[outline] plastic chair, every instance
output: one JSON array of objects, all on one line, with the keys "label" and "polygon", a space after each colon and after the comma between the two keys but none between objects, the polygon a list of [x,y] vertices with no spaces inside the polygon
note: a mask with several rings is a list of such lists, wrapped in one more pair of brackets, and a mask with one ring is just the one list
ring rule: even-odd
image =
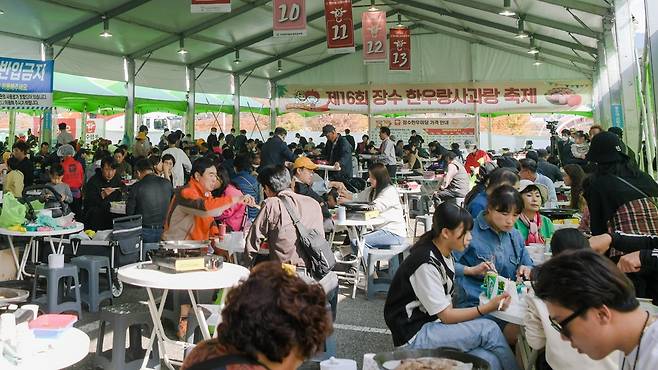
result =
[{"label": "plastic chair", "polygon": [[[71,264],[64,264],[63,268],[51,268],[47,265],[37,265],[35,269],[35,274],[33,282],[32,297],[32,302],[37,304],[48,313],[55,314],[70,311],[76,311],[81,318],[81,306],[80,287],[78,277],[78,267]],[[47,283],[46,294],[40,297],[36,297],[37,291],[37,284],[40,276],[46,277]],[[72,288],[74,291],[73,301],[67,300],[70,296]]]},{"label": "plastic chair", "polygon": [[[369,248],[367,256],[367,296],[369,300],[374,297],[375,293],[384,292],[388,292],[392,279],[403,258],[403,254],[409,247],[408,243],[401,245],[392,245],[389,249]],[[377,262],[385,261],[389,262],[388,277],[381,277],[375,278],[374,276],[376,272],[382,272],[377,269]]]},{"label": "plastic chair", "polygon": [[[99,308],[101,302],[109,299],[111,304],[113,298],[111,289],[112,287],[110,263],[108,257],[98,256],[91,256],[85,255],[77,257],[71,259],[71,263],[77,266],[81,274],[81,281],[82,291],[81,296],[82,302],[86,304],[90,312],[98,312]],[[101,281],[100,276],[103,272],[107,280],[107,285],[105,289],[101,289]]]}]

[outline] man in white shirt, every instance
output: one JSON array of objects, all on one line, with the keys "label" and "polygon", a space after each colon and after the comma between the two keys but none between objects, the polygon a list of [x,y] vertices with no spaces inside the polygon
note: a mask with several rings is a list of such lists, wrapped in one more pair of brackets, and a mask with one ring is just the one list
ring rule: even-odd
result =
[{"label": "man in white shirt", "polygon": [[590,250],[580,250],[571,252],[565,252],[551,259],[533,270],[535,295],[546,303],[552,326],[561,334],[562,338],[571,342],[572,347],[596,360],[603,359],[615,350],[623,352],[619,361],[621,370],[644,370],[655,369],[658,362],[658,329],[657,318],[640,307],[631,281],[609,259]]},{"label": "man in white shirt", "polygon": [[395,145],[391,138],[390,129],[387,127],[380,127],[380,138],[382,142],[379,149],[379,155],[378,157],[379,161],[385,165],[392,180],[395,177],[397,169],[397,161],[395,153]]},{"label": "man in white shirt", "polygon": [[66,123],[62,122],[58,125],[60,133],[57,136],[57,143],[58,145],[62,145],[71,143],[74,139],[72,135],[68,132],[67,131],[67,127]]},{"label": "man in white shirt", "polygon": [[188,157],[183,150],[177,147],[177,139],[176,135],[172,133],[167,138],[169,148],[163,151],[161,155],[170,154],[175,158],[175,164],[173,168],[173,183],[174,189],[184,185],[185,181],[184,175],[184,171],[188,172],[191,171],[192,165]]}]

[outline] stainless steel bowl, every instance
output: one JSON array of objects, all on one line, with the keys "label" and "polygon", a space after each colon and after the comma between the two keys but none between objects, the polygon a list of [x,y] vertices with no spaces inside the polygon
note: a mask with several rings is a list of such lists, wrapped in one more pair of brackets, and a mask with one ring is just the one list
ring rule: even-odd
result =
[{"label": "stainless steel bowl", "polygon": [[10,288],[0,288],[0,306],[4,306],[9,304],[25,302],[29,296],[30,292],[26,290]]},{"label": "stainless steel bowl", "polygon": [[441,358],[450,359],[466,363],[473,364],[473,370],[490,370],[491,368],[488,362],[478,357],[454,349],[446,348],[436,348],[438,349],[417,350],[407,349],[403,349],[392,352],[382,353],[376,354],[374,359],[380,369],[387,370],[384,366],[385,362],[400,360],[426,358]]},{"label": "stainless steel bowl", "polygon": [[196,249],[207,248],[211,241],[206,240],[202,241],[184,240],[179,240],[177,241],[164,241],[160,242],[160,248],[168,250],[181,250]]}]

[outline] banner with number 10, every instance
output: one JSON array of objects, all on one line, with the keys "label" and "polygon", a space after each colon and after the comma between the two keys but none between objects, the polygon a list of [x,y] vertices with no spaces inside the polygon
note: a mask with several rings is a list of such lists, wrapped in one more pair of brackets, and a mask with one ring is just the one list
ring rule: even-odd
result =
[{"label": "banner with number 10", "polygon": [[411,36],[409,28],[391,28],[389,38],[390,43],[389,46],[389,70],[394,71],[411,71]]},{"label": "banner with number 10", "polygon": [[351,0],[324,0],[328,53],[350,53],[355,51],[355,44],[352,5]]},{"label": "banner with number 10", "polygon": [[367,11],[362,13],[362,27],[363,55],[364,63],[384,63],[387,57],[386,48],[387,31],[386,26],[386,13],[382,11]]},{"label": "banner with number 10", "polygon": [[305,6],[305,0],[274,0],[273,5],[273,36],[276,37],[301,36],[306,36],[307,32],[307,24]]}]

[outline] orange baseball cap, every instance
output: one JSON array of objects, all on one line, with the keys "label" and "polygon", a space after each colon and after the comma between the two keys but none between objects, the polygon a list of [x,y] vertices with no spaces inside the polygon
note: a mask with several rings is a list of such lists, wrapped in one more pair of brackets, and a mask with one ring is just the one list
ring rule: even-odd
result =
[{"label": "orange baseball cap", "polygon": [[306,168],[311,170],[315,170],[319,167],[314,163],[307,157],[302,156],[296,159],[293,166],[295,169],[300,168]]}]

